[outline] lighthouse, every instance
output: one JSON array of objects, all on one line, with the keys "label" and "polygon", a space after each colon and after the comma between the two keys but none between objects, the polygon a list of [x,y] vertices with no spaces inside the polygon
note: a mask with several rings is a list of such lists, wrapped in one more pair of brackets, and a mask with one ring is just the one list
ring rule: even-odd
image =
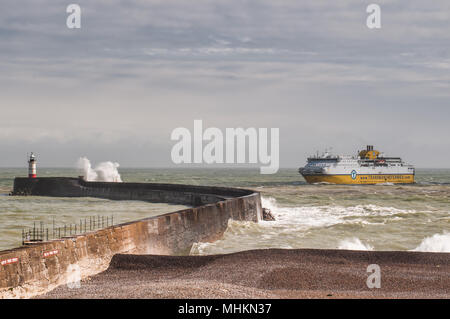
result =
[{"label": "lighthouse", "polygon": [[32,152],[28,161],[29,166],[28,169],[28,177],[31,178],[36,178],[36,159],[34,154]]}]

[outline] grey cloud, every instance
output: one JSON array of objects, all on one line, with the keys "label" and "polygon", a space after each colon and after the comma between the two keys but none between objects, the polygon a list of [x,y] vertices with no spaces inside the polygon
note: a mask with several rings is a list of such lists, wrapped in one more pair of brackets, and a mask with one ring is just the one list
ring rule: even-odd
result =
[{"label": "grey cloud", "polygon": [[382,30],[368,30],[365,26],[365,3],[357,0],[332,1],[244,0],[187,1],[183,0],[78,1],[82,9],[82,30],[70,30],[65,27],[65,1],[18,1],[6,0],[2,5],[0,16],[0,84],[2,88],[0,127],[0,147],[15,155],[0,158],[0,165],[10,165],[34,146],[34,150],[52,154],[61,151],[66,155],[53,156],[48,165],[72,165],[77,154],[95,158],[119,154],[122,166],[169,165],[170,131],[177,126],[191,127],[193,119],[203,119],[207,125],[225,128],[241,126],[280,127],[282,166],[295,166],[316,149],[333,145],[337,151],[350,152],[365,143],[378,144],[380,148],[409,157],[422,166],[450,166],[445,160],[430,159],[429,152],[450,156],[449,139],[450,65],[449,42],[450,2],[443,0],[428,2],[418,0],[404,1],[379,0],[382,10]]}]

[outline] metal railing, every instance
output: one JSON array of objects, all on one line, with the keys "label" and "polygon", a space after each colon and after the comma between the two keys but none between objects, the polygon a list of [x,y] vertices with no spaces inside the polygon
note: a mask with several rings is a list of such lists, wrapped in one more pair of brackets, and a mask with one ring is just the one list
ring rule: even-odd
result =
[{"label": "metal railing", "polygon": [[37,226],[35,221],[32,228],[22,229],[22,245],[23,245],[63,238],[82,234],[87,232],[109,227],[114,225],[113,215],[109,216],[102,216],[98,215],[96,216],[92,216],[82,219],[77,223],[64,224],[61,226],[57,226],[54,219],[51,227],[47,227],[42,220]]}]

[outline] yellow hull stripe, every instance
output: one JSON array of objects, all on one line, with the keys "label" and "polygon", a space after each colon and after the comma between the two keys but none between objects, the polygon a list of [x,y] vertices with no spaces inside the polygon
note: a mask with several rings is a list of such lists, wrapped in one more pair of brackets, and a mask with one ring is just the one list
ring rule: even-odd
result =
[{"label": "yellow hull stripe", "polygon": [[308,183],[319,183],[342,184],[368,184],[391,183],[399,183],[403,184],[408,183],[414,183],[414,174],[400,174],[390,175],[376,174],[358,175],[354,178],[350,175],[314,175],[304,176],[304,177]]}]

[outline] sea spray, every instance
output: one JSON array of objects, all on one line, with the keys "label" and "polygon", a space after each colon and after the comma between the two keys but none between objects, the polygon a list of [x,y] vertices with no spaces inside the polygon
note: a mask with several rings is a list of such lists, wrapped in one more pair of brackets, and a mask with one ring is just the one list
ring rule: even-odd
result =
[{"label": "sea spray", "polygon": [[379,225],[384,224],[389,221],[402,219],[404,216],[416,214],[415,210],[398,209],[390,206],[380,206],[372,204],[357,205],[353,206],[329,205],[317,205],[313,206],[309,205],[295,206],[280,205],[274,197],[261,197],[262,207],[270,209],[277,221],[277,225],[282,225],[287,226],[292,229],[303,230],[320,227],[327,227],[335,225],[344,224],[350,225],[351,224]]},{"label": "sea spray", "polygon": [[427,237],[423,240],[419,246],[414,249],[411,250],[413,251],[428,252],[450,252],[450,233],[446,232],[442,233],[444,234],[435,234],[429,237]]},{"label": "sea spray", "polygon": [[[436,234],[450,233],[449,220],[450,170],[419,170],[416,186],[403,185],[325,186],[308,185],[298,181],[297,172],[289,169],[281,169],[278,175],[265,175],[255,174],[255,169],[240,169],[196,170],[188,169],[136,169],[127,171],[126,180],[138,182],[153,182],[189,184],[193,181],[199,184],[233,186],[252,188],[261,192],[264,207],[270,208],[276,217],[276,221],[264,221],[259,223],[230,221],[229,228],[221,241],[216,241],[212,247],[208,242],[199,254],[210,254],[231,252],[249,249],[261,249],[270,247],[283,248],[309,248],[336,249],[341,241],[347,238],[358,237],[362,243],[374,246],[374,250],[394,251],[424,250],[422,242]],[[79,222],[80,218],[103,213],[109,216],[114,212],[114,221],[121,222],[139,219],[148,216],[148,203],[107,201],[96,199],[100,203],[96,204],[88,198],[66,199],[32,196],[0,196],[0,245],[5,249],[21,245],[21,227],[32,227],[34,219],[43,220],[50,224],[54,215],[57,222]],[[22,168],[2,168],[0,172],[0,193],[8,194],[12,189],[14,176],[22,176],[27,172]],[[62,176],[73,175],[73,170],[51,168],[41,169],[41,176]],[[124,163],[120,162],[119,173],[124,174],[121,170]],[[93,167],[97,166],[97,161],[91,161]]]},{"label": "sea spray", "polygon": [[84,179],[87,181],[93,181],[116,182],[122,182],[121,176],[118,171],[119,164],[115,162],[109,162],[111,161],[103,162],[99,163],[95,168],[92,168],[91,162],[85,157],[80,157],[77,163],[77,167],[82,171]]},{"label": "sea spray", "polygon": [[81,170],[83,174],[82,176],[83,176],[86,181],[93,181],[97,180],[98,174],[92,169],[90,161],[85,157],[80,157],[77,163],[77,168]]},{"label": "sea spray", "polygon": [[390,250],[389,246],[396,250],[407,250],[399,238],[398,242],[386,239],[381,231],[377,233],[376,229],[396,229],[397,225],[405,219],[421,218],[424,212],[419,212],[412,209],[400,209],[388,205],[384,206],[359,202],[354,206],[336,205],[299,205],[285,204],[270,196],[261,196],[262,207],[270,209],[276,219],[275,221],[262,221],[258,223],[234,221],[229,221],[227,229],[221,239],[211,243],[196,243],[191,251],[191,255],[205,255],[219,253],[230,253],[243,250],[269,248],[309,248],[332,249],[360,250],[367,251],[376,249],[373,245],[382,250]]}]

